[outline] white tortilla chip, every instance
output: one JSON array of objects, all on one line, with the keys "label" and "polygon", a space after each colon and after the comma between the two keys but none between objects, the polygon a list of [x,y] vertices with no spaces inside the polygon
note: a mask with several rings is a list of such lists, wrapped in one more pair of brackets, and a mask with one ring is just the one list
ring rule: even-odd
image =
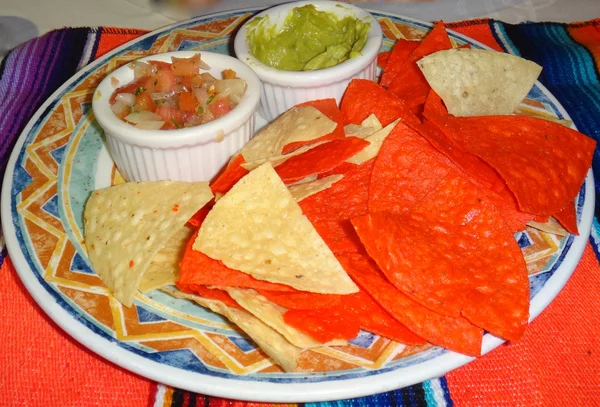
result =
[{"label": "white tortilla chip", "polygon": [[508,115],[512,113],[527,95],[537,79],[542,69],[538,64],[513,55],[489,50],[471,49],[452,49],[433,53],[420,59],[417,63],[431,87],[444,101],[449,113],[458,116]]},{"label": "white tortilla chip", "polygon": [[346,160],[346,162],[355,164],[359,165],[377,156],[383,142],[391,132],[396,125],[399,121],[399,119],[389,124],[384,128],[365,138],[365,140],[371,144],[353,156]]},{"label": "white tortilla chip", "polygon": [[283,318],[283,314],[288,310],[278,305],[273,303],[252,289],[246,289],[224,288],[237,303],[264,323],[274,329],[286,338],[291,344],[304,349],[321,347],[330,345],[333,346],[342,346],[348,343],[342,340],[333,341],[326,344],[320,343],[310,336],[293,327],[286,324]]},{"label": "white tortilla chip", "polygon": [[346,136],[352,136],[361,138],[365,138],[382,129],[382,125],[375,115],[371,113],[366,119],[362,121],[360,125],[354,124],[349,124],[344,127],[344,131]]},{"label": "white tortilla chip", "polygon": [[255,135],[240,151],[246,162],[255,161],[281,155],[284,146],[293,142],[307,141],[316,139],[330,133],[337,127],[337,123],[331,120],[317,109],[311,106],[305,106],[291,108]]},{"label": "white tortilla chip", "polygon": [[286,371],[290,372],[295,370],[297,366],[297,362],[303,349],[293,345],[280,334],[246,311],[230,307],[220,301],[204,298],[196,295],[184,293],[178,290],[163,288],[163,291],[176,298],[185,299],[192,301],[216,313],[224,316],[236,325],[250,337],[276,364],[280,366]]},{"label": "white tortilla chip", "polygon": [[321,293],[346,294],[357,292],[358,288],[350,278],[308,219],[304,216],[300,207],[269,163],[265,163],[244,177],[223,197],[212,208],[201,227],[193,247],[212,258],[222,261],[227,267],[247,273],[258,279],[289,285],[299,290]]},{"label": "white tortilla chip", "polygon": [[213,195],[206,181],[193,183],[168,181],[156,182],[131,182],[93,191],[86,205],[84,215],[85,242],[89,258],[94,269],[117,300],[126,306],[131,306],[143,276],[153,258],[158,252],[187,221],[191,216],[208,202]]},{"label": "white tortilla chip", "polygon": [[242,163],[240,166],[249,171],[253,170],[266,162],[270,162],[273,167],[275,167],[281,164],[286,161],[290,158],[303,153],[322,144],[329,142],[330,141],[320,141],[309,145],[305,145],[298,148],[287,154],[279,155],[254,161]]},{"label": "white tortilla chip", "polygon": [[335,183],[342,179],[343,175],[339,174],[335,174],[330,176],[308,182],[301,183],[293,185],[289,185],[288,188],[294,199],[298,202],[312,195],[322,191],[331,187]]},{"label": "white tortilla chip", "polygon": [[533,221],[528,222],[526,226],[528,226],[541,231],[552,234],[562,236],[568,236],[569,232],[563,228],[557,220],[550,216],[548,221],[543,223],[539,222]]},{"label": "white tortilla chip", "polygon": [[139,290],[144,293],[157,289],[164,286],[175,284],[179,277],[179,264],[183,256],[185,249],[187,243],[195,231],[185,225],[178,230],[158,253],[153,257],[147,270],[143,275],[140,283]]}]

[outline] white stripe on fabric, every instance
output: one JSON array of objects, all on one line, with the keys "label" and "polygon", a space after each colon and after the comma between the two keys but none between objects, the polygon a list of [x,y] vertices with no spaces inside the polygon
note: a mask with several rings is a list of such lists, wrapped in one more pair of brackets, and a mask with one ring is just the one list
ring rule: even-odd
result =
[{"label": "white stripe on fabric", "polygon": [[166,386],[162,384],[157,384],[157,390],[155,400],[153,407],[163,407],[164,403],[164,399],[166,391]]}]

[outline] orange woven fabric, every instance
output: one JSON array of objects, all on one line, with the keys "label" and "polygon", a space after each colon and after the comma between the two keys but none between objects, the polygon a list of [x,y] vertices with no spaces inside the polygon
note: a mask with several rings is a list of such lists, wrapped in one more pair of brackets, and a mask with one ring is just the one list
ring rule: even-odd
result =
[{"label": "orange woven fabric", "polygon": [[518,342],[500,347],[484,357],[446,375],[455,406],[600,406],[600,338],[599,334],[600,320],[600,266],[589,243],[580,263],[565,287],[543,313],[532,322],[523,339]]},{"label": "orange woven fabric", "polygon": [[151,382],[128,372],[97,356],[69,337],[38,307],[21,282],[12,265],[10,259],[6,259],[0,271],[0,307],[2,314],[0,321],[0,387],[2,391],[0,398],[0,406],[57,407],[82,406],[146,406],[149,402]]}]

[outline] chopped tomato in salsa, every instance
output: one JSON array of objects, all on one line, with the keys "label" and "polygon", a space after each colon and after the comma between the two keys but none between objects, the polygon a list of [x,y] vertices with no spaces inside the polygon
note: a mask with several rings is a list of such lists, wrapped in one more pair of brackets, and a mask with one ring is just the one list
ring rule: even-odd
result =
[{"label": "chopped tomato in salsa", "polygon": [[217,79],[205,70],[211,68],[201,60],[200,53],[188,58],[180,58],[172,57],[172,63],[160,61],[135,61],[130,65],[134,72],[134,81],[115,90],[110,99],[111,108],[118,118],[141,129],[173,129],[200,125],[222,117],[238,105],[246,90],[246,82],[238,77],[235,71],[227,69],[222,72],[222,79]]}]

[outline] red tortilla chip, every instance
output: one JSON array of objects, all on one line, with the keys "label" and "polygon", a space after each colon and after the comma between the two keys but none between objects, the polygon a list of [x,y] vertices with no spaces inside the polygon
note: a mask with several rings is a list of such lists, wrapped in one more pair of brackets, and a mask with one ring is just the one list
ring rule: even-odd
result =
[{"label": "red tortilla chip", "polygon": [[444,117],[448,115],[448,112],[440,96],[434,91],[430,90],[425,103],[423,114],[424,117],[430,120],[435,123],[436,119]]},{"label": "red tortilla chip", "polygon": [[525,226],[534,219],[534,216],[520,211],[515,198],[504,182],[503,182],[501,188],[497,186],[489,190],[481,190],[493,203],[500,213],[505,222],[506,225],[513,234],[525,230]]},{"label": "red tortilla chip", "polygon": [[491,188],[498,183],[504,183],[504,181],[494,169],[484,161],[477,156],[463,150],[442,133],[435,125],[426,120],[422,125],[414,129],[431,144],[438,151],[443,154],[451,161],[470,179],[485,188]]},{"label": "red tortilla chip", "polygon": [[333,98],[326,99],[303,102],[296,107],[307,106],[311,106],[317,109],[331,120],[338,124],[334,131],[326,135],[313,140],[296,142],[290,143],[284,146],[282,150],[282,154],[286,154],[304,145],[307,145],[328,140],[343,139],[345,136],[343,125],[342,115],[335,99]]},{"label": "red tortilla chip", "polygon": [[368,209],[369,189],[369,184],[374,161],[373,159],[359,165],[346,163],[324,175],[341,174],[345,175],[341,180],[333,184],[331,187],[310,196],[300,201],[299,204],[306,216],[313,222],[316,220],[324,220],[331,221],[349,219],[367,213]]},{"label": "red tortilla chip", "polygon": [[392,51],[386,51],[378,54],[377,59],[377,65],[383,69],[385,69],[386,66],[388,62],[391,52]]},{"label": "red tortilla chip", "polygon": [[424,339],[415,334],[395,319],[383,308],[366,292],[362,290],[357,293],[344,296],[342,304],[343,308],[357,319],[360,325],[361,329],[407,345],[423,345],[426,343]]},{"label": "red tortilla chip", "polygon": [[240,165],[246,163],[244,158],[240,153],[235,158],[216,179],[212,182],[210,186],[213,194],[220,193],[224,194],[230,190],[240,179],[250,172],[244,168]]},{"label": "red tortilla chip", "polygon": [[224,290],[208,288],[204,286],[200,285],[192,285],[190,286],[182,287],[178,287],[180,290],[189,294],[195,294],[207,299],[215,300],[223,302],[227,306],[239,309],[243,308]]},{"label": "red tortilla chip", "polygon": [[346,160],[370,145],[369,141],[356,137],[345,137],[342,139],[334,140],[317,146],[301,154],[291,157],[275,168],[276,171],[282,180],[287,184],[293,183],[311,175],[317,175],[333,169],[340,165]]},{"label": "red tortilla chip", "polygon": [[421,136],[400,121],[384,141],[378,155],[375,159],[369,190],[368,209],[372,212],[389,211],[387,212],[401,213],[410,209],[415,205],[446,176],[453,166],[449,160],[436,150]]},{"label": "red tortilla chip", "polygon": [[220,261],[211,258],[197,250],[193,250],[192,246],[197,236],[198,230],[188,242],[182,259],[180,263],[180,275],[177,285],[180,288],[187,288],[200,285],[211,286],[236,287],[291,292],[296,291],[294,288],[284,285],[256,279],[248,274],[228,268]]},{"label": "red tortilla chip", "polygon": [[421,43],[421,41],[413,41],[402,39],[398,39],[389,55],[386,65],[381,67],[385,69],[381,77],[380,84],[385,87],[389,86],[396,75],[402,72],[403,67],[404,67],[409,59],[409,57],[412,53]]},{"label": "red tortilla chip", "polygon": [[431,89],[431,87],[418,67],[416,63],[410,63],[405,65],[401,71],[394,78],[388,87],[388,91],[396,96],[405,103],[406,106],[413,107],[424,104]]},{"label": "red tortilla chip", "polygon": [[573,203],[571,203],[564,207],[561,211],[560,211],[552,215],[570,234],[579,235],[577,221],[576,209]]},{"label": "red tortilla chip", "polygon": [[339,306],[342,299],[342,295],[328,294],[322,294],[295,290],[294,292],[282,292],[263,290],[258,290],[258,292],[270,301],[285,308],[291,309],[310,310],[328,308]]},{"label": "red tortilla chip", "polygon": [[399,118],[410,123],[419,123],[419,120],[414,116],[403,102],[395,96],[376,83],[372,81],[364,79],[354,79],[349,84],[342,98],[340,108],[345,126],[346,124],[359,124],[370,115],[374,113],[383,126],[386,126]]},{"label": "red tortilla chip", "polygon": [[346,340],[350,340],[354,338],[359,334],[360,328],[357,320],[351,315],[340,309],[329,308],[331,309],[305,310],[289,310],[285,312],[283,316],[285,323],[298,329],[309,335],[319,342],[324,343],[337,339]]},{"label": "red tortilla chip", "polygon": [[309,219],[323,240],[334,254],[355,253],[364,252],[364,248],[349,219],[341,220],[333,220],[311,219],[309,216]]},{"label": "red tortilla chip", "polygon": [[417,48],[410,54],[410,59],[415,62],[423,57],[438,51],[451,49],[452,46],[443,21],[439,21],[421,42]]},{"label": "red tortilla chip", "polygon": [[341,256],[339,260],[347,272],[359,286],[372,296],[380,305],[396,319],[414,333],[428,342],[466,355],[477,356],[481,355],[481,347],[483,330],[473,325],[461,317],[456,318],[439,314],[425,307],[407,296],[386,280],[373,261],[364,256],[353,255],[349,256]]},{"label": "red tortilla chip", "polygon": [[403,215],[396,215],[385,213],[374,213],[351,220],[369,255],[375,260],[390,282],[407,295],[436,312],[455,317],[462,315],[475,325],[483,328],[495,335],[511,340],[521,338],[527,324],[529,308],[529,285],[526,266],[519,246],[493,203],[485,193],[453,170],[420,202],[410,211]]},{"label": "red tortilla chip", "polygon": [[444,134],[463,149],[480,157],[498,172],[515,196],[521,211],[537,215],[551,215],[558,212],[572,202],[578,193],[590,166],[596,143],[590,138],[563,125],[539,118],[520,116],[454,117],[449,116],[438,125]]},{"label": "red tortilla chip", "polygon": [[206,217],[212,208],[214,204],[214,199],[213,199],[199,210],[187,221],[186,226],[196,229],[200,227]]}]

